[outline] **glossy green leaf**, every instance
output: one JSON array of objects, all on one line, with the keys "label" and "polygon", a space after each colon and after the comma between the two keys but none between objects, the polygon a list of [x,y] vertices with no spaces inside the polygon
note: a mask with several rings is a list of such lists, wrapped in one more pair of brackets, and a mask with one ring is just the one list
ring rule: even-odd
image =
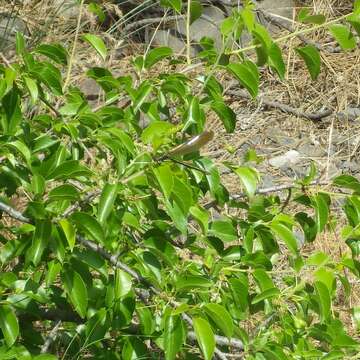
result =
[{"label": "glossy green leaf", "polygon": [[7,346],[10,347],[14,344],[19,334],[19,326],[17,318],[14,312],[10,306],[4,305],[0,305],[0,327]]},{"label": "glossy green leaf", "polygon": [[185,332],[185,327],[179,315],[169,315],[166,319],[165,323],[164,334],[164,340],[165,360],[174,360],[177,354],[180,350],[185,340],[186,333]]},{"label": "glossy green leaf", "polygon": [[216,220],[211,223],[209,231],[209,235],[211,235],[217,237],[222,240],[226,242],[230,242],[238,240],[238,236],[236,230],[234,226],[230,220]]},{"label": "glossy green leaf", "polygon": [[66,270],[62,272],[62,280],[65,289],[75,309],[79,315],[83,318],[85,318],[87,310],[88,304],[88,293],[86,285],[84,281],[80,275],[75,271],[70,269],[66,269]]},{"label": "glossy green leaf", "polygon": [[173,52],[171,48],[167,47],[159,47],[153,49],[148,52],[146,56],[144,61],[144,65],[145,69],[149,69],[154,65],[165,58],[171,56]]},{"label": "glossy green leaf", "polygon": [[116,199],[118,187],[117,184],[111,184],[107,183],[104,187],[101,194],[98,209],[98,219],[101,224],[104,224],[106,220],[110,214],[113,208]]},{"label": "glossy green leaf", "polygon": [[258,93],[259,81],[259,73],[258,69],[256,65],[250,61],[246,61],[240,64],[236,63],[232,63],[227,66],[228,69],[237,79],[249,92],[254,99]]},{"label": "glossy green leaf", "polygon": [[255,305],[256,304],[262,301],[275,297],[280,295],[280,290],[277,288],[270,288],[265,290],[259,294],[255,296],[251,302],[251,304]]},{"label": "glossy green leaf", "polygon": [[153,170],[157,180],[159,183],[162,191],[165,197],[168,199],[172,193],[174,185],[174,175],[169,164],[162,164],[162,165],[158,167]]},{"label": "glossy green leaf", "polygon": [[104,61],[106,60],[107,54],[107,49],[105,44],[101,38],[93,34],[85,34],[84,36],[83,34],[83,39],[86,41],[94,48]]},{"label": "glossy green leaf", "polygon": [[354,36],[348,27],[344,25],[340,24],[334,24],[329,26],[330,30],[330,31],[343,50],[351,50],[355,48],[356,46],[356,40]]},{"label": "glossy green leaf", "polygon": [[54,171],[50,173],[51,174],[47,176],[47,179],[52,179],[56,180],[65,179],[75,178],[79,176],[90,176],[92,173],[90,169],[83,165],[77,160],[70,160],[62,163],[55,168]]},{"label": "glossy green leaf", "polygon": [[58,96],[63,94],[62,89],[62,78],[60,70],[56,67],[50,63],[46,62],[38,63],[31,68],[31,73],[32,77],[37,79],[44,83],[53,94]]},{"label": "glossy green leaf", "polygon": [[270,48],[268,52],[268,62],[270,67],[274,70],[275,70],[279,77],[279,78],[283,80],[285,76],[286,67],[283,59],[282,52],[279,46],[275,43],[273,43]]},{"label": "glossy green leaf", "polygon": [[246,167],[242,166],[235,169],[234,168],[234,172],[239,176],[241,182],[244,187],[247,194],[251,197],[255,195],[256,190],[259,179],[259,176],[255,169],[249,168],[251,167]]},{"label": "glossy green leaf", "polygon": [[333,185],[344,188],[353,190],[355,192],[360,194],[360,183],[358,179],[350,175],[341,175],[336,177],[333,180]]},{"label": "glossy green leaf", "polygon": [[105,242],[105,235],[103,230],[101,226],[97,220],[95,218],[88,214],[84,212],[77,212],[71,215],[71,220],[75,221],[77,227],[81,229],[82,230],[93,239],[102,244],[106,243]]},{"label": "glossy green leaf", "polygon": [[51,223],[47,220],[39,220],[36,224],[36,229],[33,236],[32,243],[27,255],[29,260],[36,266],[40,263],[42,255],[48,244],[50,237],[52,229],[51,228]]},{"label": "glossy green leaf", "polygon": [[215,339],[214,334],[209,324],[205,319],[199,317],[193,319],[193,323],[195,334],[205,360],[211,360],[213,356],[215,348]]},{"label": "glossy green leaf", "polygon": [[40,44],[34,51],[47,57],[59,64],[66,65],[67,65],[69,55],[68,54],[65,48],[59,44]]},{"label": "glossy green leaf", "polygon": [[186,275],[181,275],[183,276],[178,276],[175,285],[176,289],[180,291],[181,290],[198,288],[199,289],[203,289],[210,288],[213,284],[213,282],[209,280],[205,277],[204,276]]},{"label": "glossy green leaf", "polygon": [[225,336],[230,337],[233,335],[234,331],[234,327],[232,318],[229,313],[224,306],[215,303],[211,303],[204,306],[205,312],[214,322],[219,328],[223,333]]},{"label": "glossy green leaf", "polygon": [[318,193],[318,194],[312,197],[312,204],[315,209],[316,217],[316,221],[318,232],[322,232],[324,229],[328,221],[329,213],[329,196],[323,193]]},{"label": "glossy green leaf", "polygon": [[115,299],[117,300],[122,298],[127,295],[130,291],[132,287],[132,280],[131,276],[127,273],[120,269],[116,269],[115,276],[115,284],[114,291]]},{"label": "glossy green leaf", "polygon": [[199,206],[193,206],[189,209],[190,211],[190,213],[199,224],[204,234],[206,234],[208,230],[209,218],[209,214],[207,210]]},{"label": "glossy green leaf", "polygon": [[331,313],[331,299],[329,291],[327,287],[324,283],[320,281],[316,281],[315,284],[314,284],[318,300],[319,300],[319,305],[321,321],[325,322],[326,321],[330,319]]},{"label": "glossy green leaf", "polygon": [[28,77],[25,76],[24,79],[25,84],[30,94],[33,104],[35,104],[38,98],[38,92],[39,94],[37,83],[32,78]]},{"label": "glossy green leaf", "polygon": [[78,200],[80,195],[79,194],[78,190],[72,185],[68,184],[64,184],[54,188],[50,191],[48,195],[49,197],[49,201],[54,201],[73,200]]},{"label": "glossy green leaf", "polygon": [[316,80],[320,72],[321,63],[321,59],[319,51],[315,46],[311,45],[306,45],[308,46],[297,48],[296,49],[297,53],[299,54],[304,61],[311,76],[312,80]]},{"label": "glossy green leaf", "polygon": [[160,0],[160,5],[165,7],[169,7],[173,9],[179,13],[181,13],[182,4],[182,0]]},{"label": "glossy green leaf", "polygon": [[74,226],[66,219],[61,219],[59,222],[60,225],[64,233],[68,243],[70,249],[72,252],[75,245],[76,233]]},{"label": "glossy green leaf", "polygon": [[203,7],[200,1],[201,0],[191,0],[190,3],[190,24],[191,24],[199,18],[201,17],[203,9]]},{"label": "glossy green leaf", "polygon": [[211,109],[217,114],[219,118],[222,122],[227,132],[230,133],[234,132],[236,123],[236,115],[234,111],[222,101],[213,101],[211,104]]},{"label": "glossy green leaf", "polygon": [[298,252],[298,247],[296,238],[294,234],[287,226],[282,223],[278,222],[274,221],[276,222],[272,222],[270,226],[272,231],[283,241],[294,256],[296,256]]}]

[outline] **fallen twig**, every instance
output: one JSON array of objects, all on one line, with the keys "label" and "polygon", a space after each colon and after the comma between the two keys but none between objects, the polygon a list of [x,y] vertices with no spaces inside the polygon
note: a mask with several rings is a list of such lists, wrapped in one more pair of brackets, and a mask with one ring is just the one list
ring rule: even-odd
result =
[{"label": "fallen twig", "polygon": [[[321,111],[312,113],[304,112],[296,108],[290,106],[286,104],[275,101],[270,100],[265,98],[265,97],[260,95],[257,98],[263,105],[281,110],[283,112],[292,114],[298,117],[302,117],[311,120],[315,121],[320,120],[333,114],[333,110],[328,109],[328,110]],[[240,90],[228,89],[226,93],[233,96],[237,96],[246,99],[251,100],[252,98],[249,93],[244,90]]]}]

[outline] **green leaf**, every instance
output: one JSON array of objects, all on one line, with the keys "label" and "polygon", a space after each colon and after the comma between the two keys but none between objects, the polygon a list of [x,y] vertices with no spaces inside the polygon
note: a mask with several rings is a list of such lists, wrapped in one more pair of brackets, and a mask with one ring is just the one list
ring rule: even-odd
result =
[{"label": "green leaf", "polygon": [[133,101],[134,111],[135,113],[138,112],[141,107],[147,98],[150,94],[153,89],[153,85],[146,81],[144,81],[139,87],[136,92],[135,95],[135,97]]},{"label": "green leaf", "polygon": [[60,225],[64,233],[68,243],[70,249],[72,252],[75,245],[76,233],[75,229],[71,223],[66,219],[61,219],[59,222]]},{"label": "green leaf", "polygon": [[196,125],[202,129],[201,112],[199,101],[197,97],[193,96],[190,101],[189,106],[186,112],[186,117],[184,120],[184,124],[183,131],[185,131],[191,126],[195,124]]},{"label": "green leaf", "polygon": [[251,304],[255,305],[256,304],[264,300],[272,298],[280,295],[280,290],[277,288],[273,287],[265,290],[259,294],[255,296],[251,302]]},{"label": "green leaf", "polygon": [[25,84],[30,94],[32,101],[33,104],[35,104],[38,98],[38,87],[36,81],[35,81],[31,78],[25,76],[24,79]]},{"label": "green leaf", "polygon": [[324,15],[320,14],[309,15],[310,11],[308,8],[304,8],[300,10],[297,17],[299,19],[297,20],[306,24],[318,24],[318,25],[322,24],[326,21],[326,17]]},{"label": "green leaf", "polygon": [[317,195],[313,196],[312,195],[311,201],[313,206],[315,210],[317,229],[319,233],[323,231],[328,221],[329,213],[329,205],[330,200],[328,195],[323,193],[318,193]]},{"label": "green leaf", "polygon": [[104,12],[98,4],[94,2],[92,2],[88,5],[88,9],[89,11],[97,16],[100,23],[102,23],[106,20],[106,16]]},{"label": "green leaf", "polygon": [[327,287],[324,283],[320,281],[316,281],[314,285],[319,302],[319,306],[320,312],[321,321],[324,322],[330,319],[331,315],[331,299],[329,291]]},{"label": "green leaf", "polygon": [[211,225],[209,231],[209,235],[211,235],[217,237],[222,240],[226,242],[230,242],[238,240],[238,236],[235,228],[231,221],[232,220],[216,220],[211,223]]},{"label": "green leaf", "polygon": [[174,185],[174,175],[169,164],[163,164],[153,170],[157,180],[159,183],[162,191],[166,199],[168,199],[172,193]]},{"label": "green leaf", "polygon": [[201,227],[204,234],[206,235],[206,234],[208,230],[209,218],[209,214],[207,210],[197,205],[198,206],[193,206],[189,209],[190,211],[190,213],[199,224]]},{"label": "green leaf", "polygon": [[340,175],[333,180],[333,185],[344,188],[353,190],[355,192],[359,194],[360,194],[360,183],[358,179],[352,176],[348,175]]},{"label": "green leaf", "polygon": [[115,276],[115,280],[114,295],[116,300],[118,300],[126,296],[130,291],[132,287],[132,279],[130,275],[124,271],[120,269],[116,269]]},{"label": "green leaf", "polygon": [[167,47],[159,47],[151,50],[146,54],[146,56],[144,60],[144,67],[145,69],[149,69],[154,65],[163,59],[172,55],[173,52],[171,48]]},{"label": "green leaf", "polygon": [[238,80],[249,92],[254,99],[258,95],[259,81],[259,73],[258,68],[252,61],[246,61],[240,64],[236,63],[232,63],[227,66],[227,68]]},{"label": "green leaf", "polygon": [[330,26],[330,31],[343,50],[351,50],[355,48],[356,46],[356,40],[353,35],[349,28],[347,26],[339,24],[334,24]]},{"label": "green leaf", "polygon": [[246,167],[242,166],[244,167],[239,167],[234,170],[235,173],[239,176],[240,180],[243,185],[248,196],[251,197],[255,195],[257,186],[259,180],[259,176],[255,169],[253,169],[249,167]]},{"label": "green leaf", "polygon": [[144,130],[141,136],[142,141],[147,144],[151,144],[156,148],[162,144],[166,140],[164,139],[168,138],[173,131],[174,127],[171,123],[163,121],[154,121]]},{"label": "green leaf", "polygon": [[98,209],[98,219],[101,224],[104,224],[106,220],[110,214],[113,208],[116,199],[118,187],[117,184],[112,184],[106,183],[101,194]]},{"label": "green leaf", "polygon": [[225,336],[230,338],[233,335],[234,331],[234,327],[232,318],[226,308],[221,305],[213,303],[209,304],[206,304],[204,307],[206,314],[210,317],[223,333]]},{"label": "green leaf", "polygon": [[355,306],[352,310],[352,317],[357,330],[360,330],[360,306]]},{"label": "green leaf", "polygon": [[191,24],[199,18],[201,17],[203,9],[203,7],[201,4],[200,0],[191,0],[190,3],[190,24]]},{"label": "green leaf", "polygon": [[19,93],[17,89],[13,88],[3,97],[2,101],[2,105],[5,112],[5,118],[6,124],[3,125],[4,135],[11,135],[15,134],[22,119],[22,115],[20,105],[20,98]]},{"label": "green leaf", "polygon": [[62,88],[62,79],[61,72],[55,66],[47,62],[37,63],[37,64],[31,68],[31,73],[32,77],[38,79],[43,83],[56,95],[63,95]]},{"label": "green leaf", "polygon": [[270,67],[275,70],[281,80],[283,80],[285,75],[286,67],[283,59],[281,50],[279,46],[275,43],[273,43],[270,48],[268,52],[268,62]]},{"label": "green leaf", "polygon": [[199,345],[204,356],[205,360],[211,360],[213,356],[215,348],[215,338],[212,330],[208,322],[204,319],[199,317],[193,319],[193,324],[196,337]]},{"label": "green leaf", "polygon": [[182,0],[160,0],[160,5],[164,7],[169,7],[173,9],[179,13],[179,14],[181,13],[182,5]]},{"label": "green leaf", "polygon": [[59,142],[59,139],[53,138],[50,136],[45,134],[40,136],[34,140],[35,142],[32,151],[34,153],[45,150]]},{"label": "green leaf", "polygon": [[205,289],[209,288],[213,286],[213,282],[209,280],[202,276],[192,275],[180,275],[182,276],[178,276],[176,281],[175,286],[178,291],[186,289],[195,289],[193,288]]},{"label": "green leaf", "polygon": [[36,267],[40,263],[42,255],[44,251],[48,244],[52,229],[52,226],[49,220],[38,220],[36,223],[36,229],[34,233],[31,246],[28,251],[27,257]]},{"label": "green leaf", "polygon": [[236,115],[234,111],[222,101],[213,101],[211,104],[211,109],[217,114],[219,118],[222,122],[227,132],[230,133],[234,132],[236,123]]},{"label": "green leaf", "polygon": [[306,65],[312,79],[312,80],[316,80],[320,72],[321,62],[320,54],[318,49],[312,45],[306,45],[308,46],[297,48],[296,50],[297,52],[305,62]]},{"label": "green leaf", "polygon": [[16,52],[19,56],[23,54],[26,50],[26,44],[24,36],[21,32],[16,32]]},{"label": "green leaf", "polygon": [[107,54],[107,49],[105,45],[105,44],[101,38],[93,34],[85,34],[84,36],[83,34],[83,39],[89,43],[98,53],[105,62]]},{"label": "green leaf", "polygon": [[71,269],[66,269],[62,273],[62,281],[65,289],[75,309],[79,315],[83,318],[85,318],[87,310],[88,304],[88,295],[87,288],[81,276],[75,271]]},{"label": "green leaf", "polygon": [[297,241],[295,236],[291,230],[285,225],[279,222],[276,221],[271,223],[270,227],[271,229],[276,235],[278,237],[283,241],[294,256],[296,256],[298,252],[298,250]]},{"label": "green leaf", "polygon": [[59,44],[40,44],[35,50],[35,52],[43,55],[46,56],[54,61],[59,64],[66,65],[67,65],[69,56],[65,48]]},{"label": "green leaf", "polygon": [[79,193],[77,189],[72,185],[68,184],[64,184],[54,188],[50,191],[48,195],[49,197],[49,201],[54,201],[73,200],[78,200],[79,198]]},{"label": "green leaf", "polygon": [[92,173],[90,169],[89,170],[86,166],[79,164],[81,163],[77,160],[70,160],[62,163],[55,168],[54,171],[50,173],[47,177],[48,180],[51,179],[57,180],[75,178],[79,176],[90,176]]},{"label": "green leaf", "polygon": [[88,214],[83,212],[77,212],[71,215],[71,220],[75,221],[77,227],[81,229],[88,235],[93,239],[97,241],[102,244],[106,243],[105,242],[105,235],[103,230],[101,226],[97,220],[95,218]]},{"label": "green leaf", "polygon": [[185,332],[185,327],[179,315],[168,315],[165,321],[164,334],[164,342],[165,360],[174,360],[177,354],[180,350],[185,340],[186,333]]},{"label": "green leaf", "polygon": [[14,312],[10,306],[2,305],[0,305],[0,327],[1,329],[7,346],[10,347],[14,344],[19,334],[19,326],[17,318]]}]

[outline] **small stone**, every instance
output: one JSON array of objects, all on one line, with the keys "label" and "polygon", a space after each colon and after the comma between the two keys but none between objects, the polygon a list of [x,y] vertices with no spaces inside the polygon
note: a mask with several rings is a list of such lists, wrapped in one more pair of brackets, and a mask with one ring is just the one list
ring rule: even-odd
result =
[{"label": "small stone", "polygon": [[297,164],[300,160],[300,154],[298,151],[294,150],[290,150],[283,155],[277,156],[269,160],[269,164],[274,167],[279,168],[288,167]]}]

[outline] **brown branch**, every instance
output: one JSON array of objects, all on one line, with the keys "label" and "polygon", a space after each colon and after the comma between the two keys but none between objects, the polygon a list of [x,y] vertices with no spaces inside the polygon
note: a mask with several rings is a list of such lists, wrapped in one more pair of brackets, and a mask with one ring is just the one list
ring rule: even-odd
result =
[{"label": "brown branch", "polygon": [[[268,107],[279,109],[280,111],[294,115],[298,117],[302,117],[313,121],[317,121],[329,116],[334,113],[331,109],[326,110],[312,113],[304,112],[296,108],[290,106],[286,104],[271,100],[267,99],[263,96],[259,96],[257,99],[264,105]],[[233,96],[237,96],[245,99],[252,100],[252,98],[248,92],[244,90],[239,90],[227,89],[226,93]]]}]

